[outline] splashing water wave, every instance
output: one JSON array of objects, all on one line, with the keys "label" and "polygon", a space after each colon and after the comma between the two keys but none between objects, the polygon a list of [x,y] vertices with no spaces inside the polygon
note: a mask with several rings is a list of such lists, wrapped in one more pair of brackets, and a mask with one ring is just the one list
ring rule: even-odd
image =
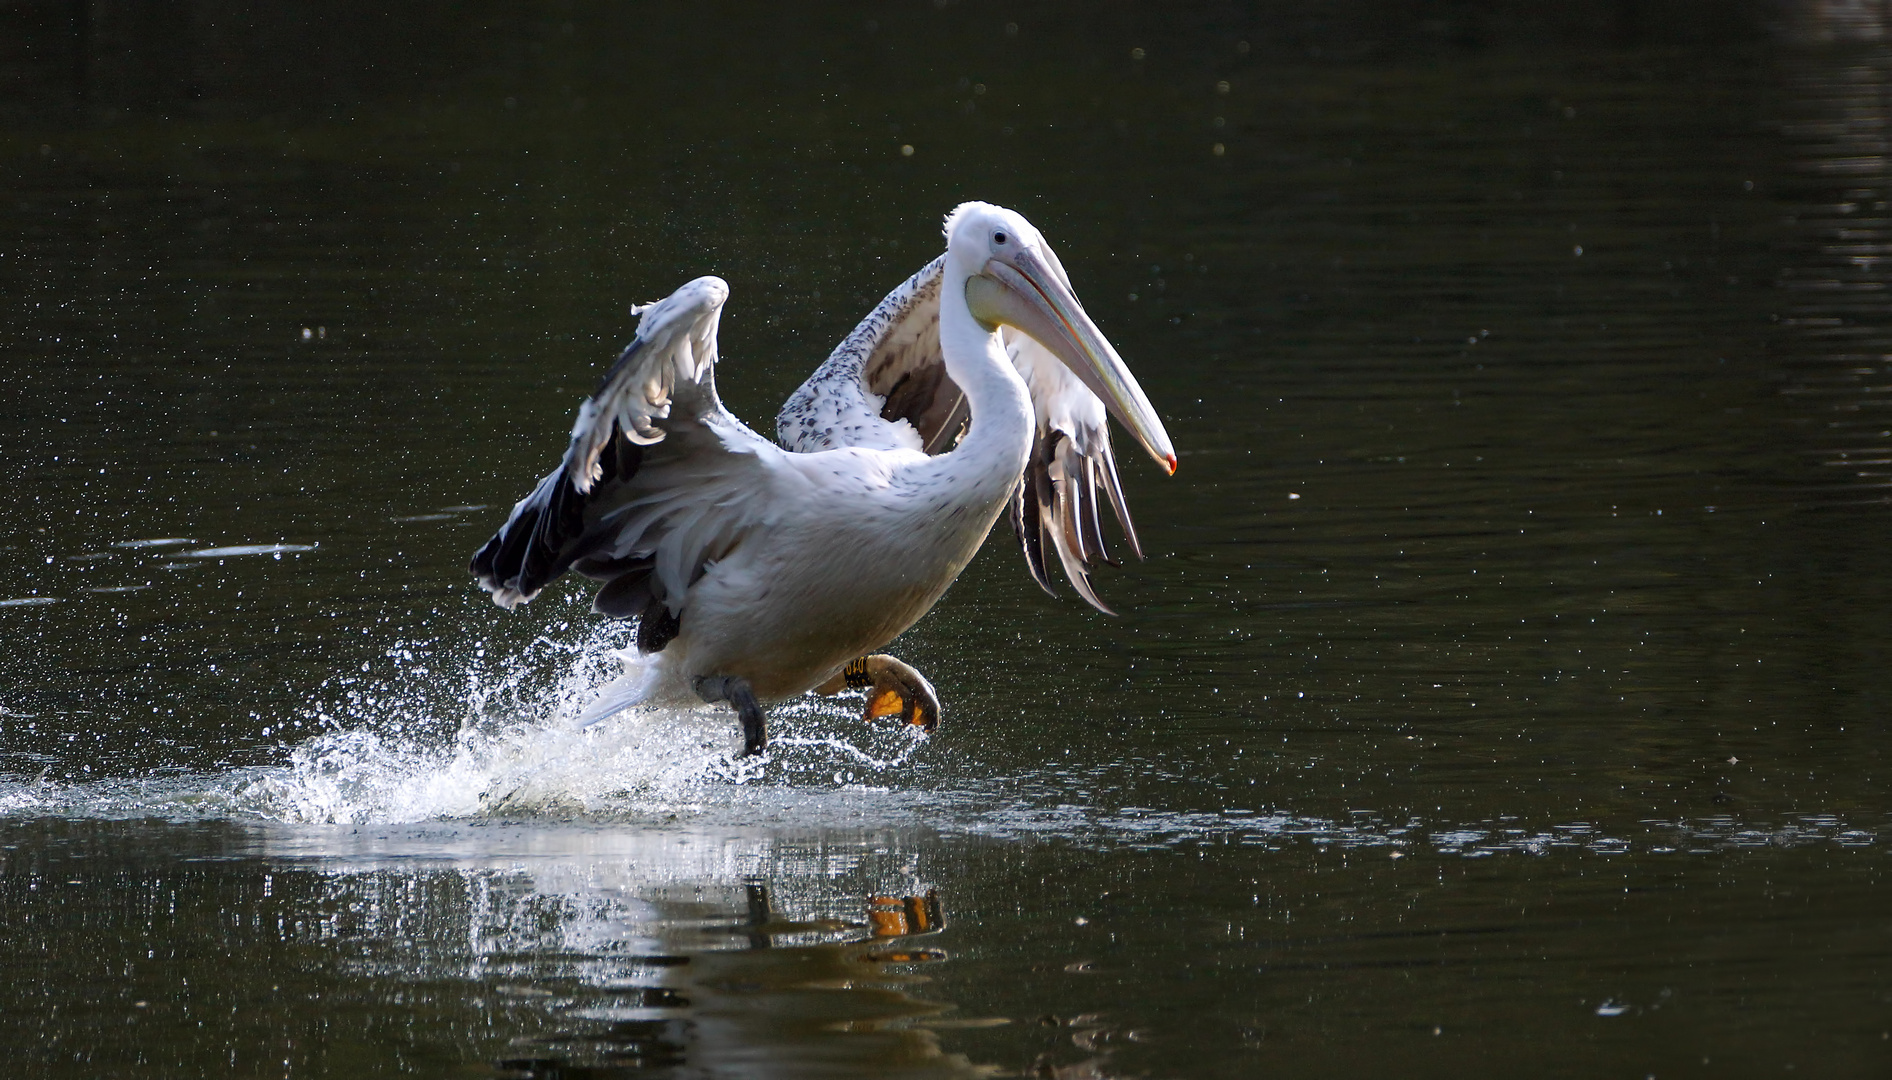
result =
[{"label": "splashing water wave", "polygon": [[475,646],[460,690],[432,669],[441,659],[424,646],[404,645],[390,649],[393,677],[341,676],[321,688],[303,721],[322,732],[288,748],[285,764],[132,780],[0,785],[0,813],[59,813],[94,816],[244,817],[299,824],[390,824],[466,818],[663,818],[671,816],[859,820],[863,801],[879,802],[874,816],[897,815],[905,797],[861,782],[905,766],[926,740],[903,726],[861,724],[852,701],[808,699],[772,709],[771,750],[763,759],[738,759],[740,729],[727,709],[634,709],[586,730],[577,719],[603,684],[621,672],[621,629],[592,627],[561,641],[572,628],[561,623],[522,651],[493,661]]},{"label": "splashing water wave", "polygon": [[1464,822],[1360,811],[1338,818],[1258,807],[1188,810],[1125,806],[1078,796],[1055,775],[962,776],[942,787],[919,752],[927,739],[901,724],[862,725],[853,700],[806,698],[772,710],[771,752],[762,759],[737,759],[739,728],[727,709],[636,709],[585,730],[577,719],[604,684],[621,673],[622,628],[556,623],[527,646],[491,657],[478,644],[458,657],[437,646],[410,643],[388,650],[392,672],[336,675],[311,695],[316,702],[285,726],[322,732],[282,748],[281,764],[74,782],[0,775],[0,817],[56,815],[79,818],[236,819],[297,826],[417,826],[429,822],[542,824],[570,820],[748,831],[906,827],[998,837],[1060,837],[1076,843],[1155,847],[1209,843],[1271,848],[1299,842],[1399,857],[1422,851],[1466,858],[1576,851],[1611,858],[1630,852],[1694,854],[1765,845],[1877,849],[1888,822],[1800,812],[1775,821],[1722,818],[1585,823]]}]

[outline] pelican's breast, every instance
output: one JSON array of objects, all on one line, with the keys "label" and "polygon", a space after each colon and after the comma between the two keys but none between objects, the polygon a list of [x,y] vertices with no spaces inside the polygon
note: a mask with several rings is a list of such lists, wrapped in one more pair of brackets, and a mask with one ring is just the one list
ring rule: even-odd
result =
[{"label": "pelican's breast", "polygon": [[680,637],[670,646],[691,675],[732,674],[747,678],[761,699],[774,700],[795,696],[817,685],[850,660],[883,647],[925,614],[973,557],[1001,510],[1010,486],[960,478],[937,469],[901,470],[907,454],[845,449],[828,453],[877,460],[851,462],[814,486],[804,503],[778,518],[766,537],[757,536],[709,568],[690,591]]}]

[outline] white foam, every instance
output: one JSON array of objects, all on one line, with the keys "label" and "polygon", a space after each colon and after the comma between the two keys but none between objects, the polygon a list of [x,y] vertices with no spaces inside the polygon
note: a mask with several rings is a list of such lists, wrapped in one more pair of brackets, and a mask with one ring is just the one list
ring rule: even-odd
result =
[{"label": "white foam", "polygon": [[562,625],[513,654],[491,660],[478,645],[451,659],[438,647],[408,644],[391,649],[392,675],[338,674],[318,690],[304,716],[271,722],[261,734],[311,729],[319,734],[285,745],[282,764],[203,773],[65,783],[43,779],[0,784],[0,814],[57,813],[81,816],[237,817],[296,824],[391,824],[471,818],[671,818],[680,815],[738,820],[859,821],[863,802],[879,802],[876,815],[898,814],[909,797],[861,783],[898,774],[927,741],[901,724],[861,724],[858,699],[808,700],[772,709],[770,753],[742,760],[740,727],[729,708],[632,709],[584,730],[579,716],[621,669],[618,650],[624,631],[590,624],[580,631]]},{"label": "white foam", "polygon": [[39,813],[49,809],[47,800],[30,785],[0,785],[0,815],[23,815]]},{"label": "white foam", "polygon": [[367,729],[351,729],[318,736],[292,749],[288,766],[264,771],[236,791],[237,801],[263,816],[282,821],[314,823],[396,823],[481,816],[612,815],[671,810],[718,781],[739,783],[760,773],[761,764],[731,762],[730,755],[739,743],[731,718],[706,711],[640,712],[588,733],[564,722],[541,726],[528,722],[472,725],[456,733],[449,746],[429,748]]}]

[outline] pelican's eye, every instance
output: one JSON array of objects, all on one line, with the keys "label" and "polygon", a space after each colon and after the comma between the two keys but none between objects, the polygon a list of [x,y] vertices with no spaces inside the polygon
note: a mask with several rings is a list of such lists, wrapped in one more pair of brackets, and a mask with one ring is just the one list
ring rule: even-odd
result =
[{"label": "pelican's eye", "polygon": [[994,233],[993,242],[997,245],[1003,246],[1008,242],[1009,238],[1007,234],[1003,231]]}]

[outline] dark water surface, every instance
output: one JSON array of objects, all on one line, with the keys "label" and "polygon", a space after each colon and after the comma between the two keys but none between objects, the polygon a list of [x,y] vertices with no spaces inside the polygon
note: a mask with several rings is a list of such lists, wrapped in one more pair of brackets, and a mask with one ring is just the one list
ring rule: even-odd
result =
[{"label": "dark water surface", "polygon": [[[1892,624],[1892,49],[1880,4],[1562,4],[1555,15],[1447,4],[702,6],[663,14],[612,5],[333,7],[304,16],[205,1],[0,7],[0,483],[0,1036],[26,1076],[632,1076],[1885,1075],[1892,1070]],[[468,555],[562,448],[573,408],[633,327],[625,307],[712,271],[730,280],[720,388],[756,426],[878,297],[939,249],[938,218],[967,197],[1014,205],[1040,225],[1168,424],[1183,462],[1175,479],[1125,457],[1148,560],[1098,581],[1121,619],[1037,592],[1003,528],[936,611],[895,646],[941,689],[947,717],[931,740],[861,726],[851,701],[794,707],[766,764],[733,765],[734,722],[705,712],[573,732],[570,719],[625,638],[569,583],[511,615],[492,608],[463,572]]]}]

